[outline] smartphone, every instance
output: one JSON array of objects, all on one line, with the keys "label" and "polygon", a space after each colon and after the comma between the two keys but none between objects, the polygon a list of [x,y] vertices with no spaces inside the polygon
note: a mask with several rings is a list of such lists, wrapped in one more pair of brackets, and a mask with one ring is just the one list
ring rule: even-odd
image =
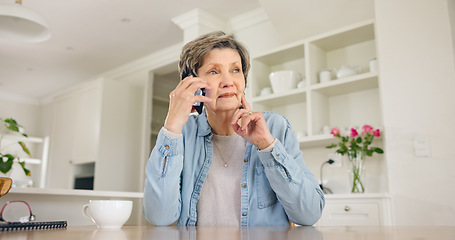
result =
[{"label": "smartphone", "polygon": [[[204,103],[202,102],[197,102],[193,104],[194,109],[196,110],[198,114],[201,114],[202,112],[203,107]],[[199,88],[194,94],[195,96],[199,96],[200,95],[205,96],[206,94],[206,92],[205,88]],[[188,75],[184,76],[182,76],[182,80],[188,76],[190,75],[194,77],[197,77],[191,71]]]},{"label": "smartphone", "polygon": [[[197,102],[193,104],[193,106],[198,113],[199,114],[203,113],[202,112],[203,106],[203,102]],[[197,96],[201,95],[204,96],[205,96],[206,93],[205,88],[201,88],[196,91],[194,95]]]}]

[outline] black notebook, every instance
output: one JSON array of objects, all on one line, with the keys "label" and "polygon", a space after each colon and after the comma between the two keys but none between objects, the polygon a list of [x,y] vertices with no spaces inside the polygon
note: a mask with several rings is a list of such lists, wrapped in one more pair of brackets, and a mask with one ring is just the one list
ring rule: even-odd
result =
[{"label": "black notebook", "polygon": [[25,230],[44,229],[46,229],[67,228],[67,221],[50,221],[48,222],[36,222],[18,223],[0,222],[0,231]]}]

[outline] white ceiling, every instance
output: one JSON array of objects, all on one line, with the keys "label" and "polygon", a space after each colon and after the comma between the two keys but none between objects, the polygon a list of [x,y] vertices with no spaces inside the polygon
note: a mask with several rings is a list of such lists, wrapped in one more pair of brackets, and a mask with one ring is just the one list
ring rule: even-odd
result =
[{"label": "white ceiling", "polygon": [[[23,0],[23,6],[38,12],[47,19],[51,27],[52,36],[49,40],[39,43],[30,43],[14,42],[0,39],[0,94],[7,95],[22,96],[33,99],[38,99],[81,81],[87,80],[106,71],[142,57],[161,49],[183,41],[183,31],[170,19],[197,8],[227,19],[258,8],[264,9],[277,29],[285,36],[292,39],[302,37],[302,33],[313,34],[350,23],[373,17],[373,0],[264,0],[105,0],[66,0],[62,1],[50,0]],[[14,4],[14,0],[0,0],[0,4]],[[302,25],[295,25],[297,21]]]}]

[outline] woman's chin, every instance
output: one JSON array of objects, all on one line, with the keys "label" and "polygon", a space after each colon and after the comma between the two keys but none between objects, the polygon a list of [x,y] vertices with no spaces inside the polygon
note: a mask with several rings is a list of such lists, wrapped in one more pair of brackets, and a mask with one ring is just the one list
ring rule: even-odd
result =
[{"label": "woman's chin", "polygon": [[208,106],[209,109],[214,112],[215,112],[233,111],[239,108],[240,104],[241,103],[222,103],[218,102],[216,106],[212,107],[213,106]]}]

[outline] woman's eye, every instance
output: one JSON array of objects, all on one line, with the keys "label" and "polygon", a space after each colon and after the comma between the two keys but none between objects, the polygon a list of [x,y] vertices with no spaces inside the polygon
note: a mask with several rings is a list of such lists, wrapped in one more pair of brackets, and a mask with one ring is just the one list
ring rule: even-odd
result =
[{"label": "woman's eye", "polygon": [[241,69],[238,68],[233,70],[234,73],[238,73],[241,72]]},{"label": "woman's eye", "polygon": [[209,70],[208,74],[213,75],[215,75],[217,72],[214,70],[210,71]]}]

